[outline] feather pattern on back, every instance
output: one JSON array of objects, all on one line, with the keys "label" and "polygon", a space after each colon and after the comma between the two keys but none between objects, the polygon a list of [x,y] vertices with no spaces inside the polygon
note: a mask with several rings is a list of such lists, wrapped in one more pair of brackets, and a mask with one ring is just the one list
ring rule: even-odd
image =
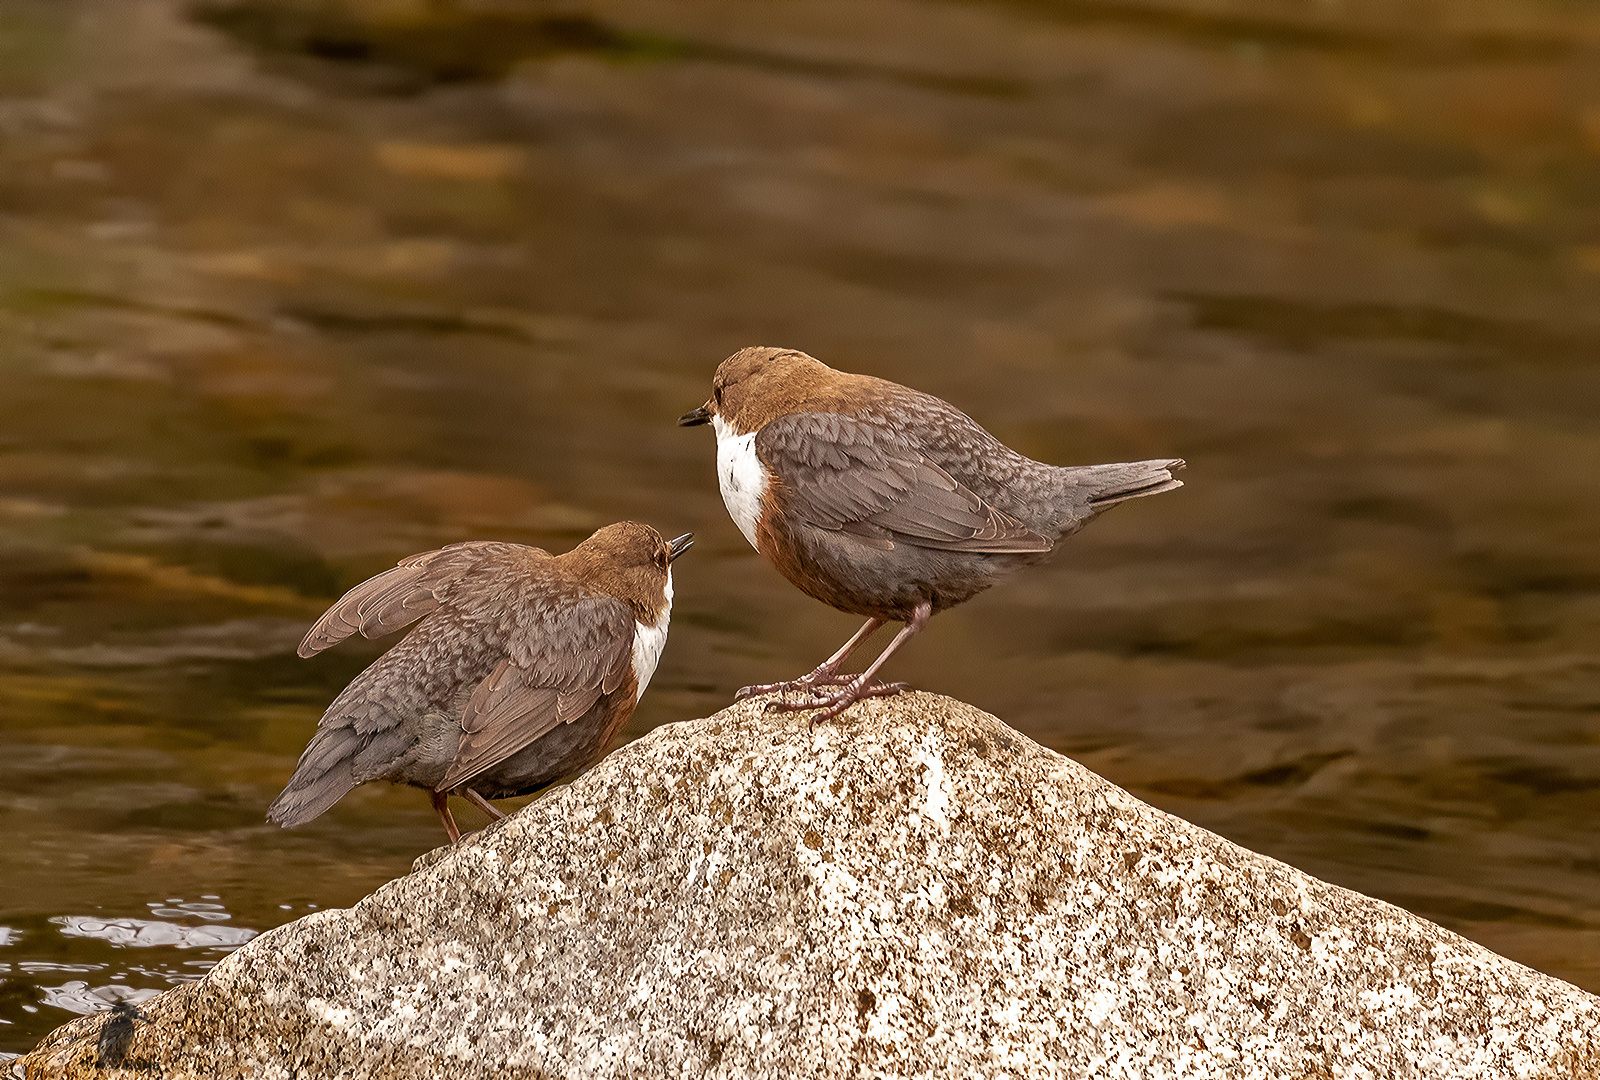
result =
[{"label": "feather pattern on back", "polygon": [[1052,542],[979,496],[882,419],[871,414],[855,416],[829,412],[805,412],[779,417],[761,429],[756,439],[757,452],[784,490],[778,500],[783,512],[821,528],[840,531],[870,546],[890,550],[896,543],[952,551],[1011,553],[1049,551]]},{"label": "feather pattern on back", "polygon": [[460,716],[461,740],[452,760],[442,763],[438,790],[454,789],[493,768],[556,726],[583,717],[602,696],[620,690],[630,677],[635,614],[629,605],[564,574],[560,560],[539,549],[514,544],[469,542],[406,558],[395,568],[354,587],[317,621],[301,645],[301,656],[310,656],[356,632],[376,638],[422,619],[416,629],[356,677],[328,707],[290,782],[269,810],[269,817],[288,826],[312,819],[356,784],[380,778],[415,780],[397,775],[428,716]]}]

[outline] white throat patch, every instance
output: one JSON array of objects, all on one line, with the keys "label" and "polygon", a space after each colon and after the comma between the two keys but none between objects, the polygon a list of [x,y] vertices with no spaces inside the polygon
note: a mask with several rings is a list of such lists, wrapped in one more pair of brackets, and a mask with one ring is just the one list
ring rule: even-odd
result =
[{"label": "white throat patch", "polygon": [[768,487],[767,471],[758,458],[754,446],[756,431],[740,436],[721,416],[715,416],[712,421],[717,438],[717,468],[720,491],[731,517],[752,547],[756,547],[756,527],[762,511],[762,502]]},{"label": "white throat patch", "polygon": [[637,622],[632,654],[632,669],[637,681],[636,703],[642,697],[656,668],[667,638],[673,594],[671,571],[669,566],[665,591],[665,605],[655,625]]}]

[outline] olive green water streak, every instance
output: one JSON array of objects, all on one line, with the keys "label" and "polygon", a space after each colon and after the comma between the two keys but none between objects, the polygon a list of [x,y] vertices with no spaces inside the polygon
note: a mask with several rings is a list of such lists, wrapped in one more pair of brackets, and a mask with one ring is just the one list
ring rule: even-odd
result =
[{"label": "olive green water streak", "polygon": [[581,3],[259,2],[186,8],[166,0],[0,0],[0,741],[0,1050],[17,1051],[77,1012],[195,977],[254,931],[364,895],[442,837],[421,793],[370,787],[293,833],[261,821],[327,701],[380,647],[358,641],[303,663],[292,646],[328,599],[406,553],[486,536],[562,548],[620,516],[701,537],[679,568],[672,640],[628,735],[721,707],[739,685],[802,672],[844,640],[854,622],[804,598],[746,548],[716,497],[710,435],[671,422],[704,399],[714,363],[742,344],[781,344],[949,397],[1022,452],[1064,464],[1184,455],[1188,488],[1110,513],[1043,569],[944,615],[894,663],[894,676],[975,703],[1162,807],[1333,881],[1394,901],[1542,969],[1600,991],[1600,19],[1579,3],[1135,2]]}]

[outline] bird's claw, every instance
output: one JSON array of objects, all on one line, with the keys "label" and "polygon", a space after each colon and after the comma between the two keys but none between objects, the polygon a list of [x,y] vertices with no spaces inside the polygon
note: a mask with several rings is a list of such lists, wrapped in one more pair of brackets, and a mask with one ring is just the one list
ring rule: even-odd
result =
[{"label": "bird's claw", "polygon": [[846,684],[856,677],[852,675],[818,670],[793,680],[766,684],[759,684],[743,687],[736,691],[735,700],[739,701],[754,697],[803,691],[810,692],[814,687]]},{"label": "bird's claw", "polygon": [[858,676],[843,680],[834,680],[835,683],[844,682],[844,688],[834,693],[824,694],[809,692],[800,699],[792,701],[782,698],[776,698],[766,704],[765,711],[796,711],[817,710],[809,719],[808,728],[813,731],[818,722],[834,718],[859,701],[869,697],[892,696],[910,688],[908,683],[902,682],[883,683],[875,680],[866,683]]}]

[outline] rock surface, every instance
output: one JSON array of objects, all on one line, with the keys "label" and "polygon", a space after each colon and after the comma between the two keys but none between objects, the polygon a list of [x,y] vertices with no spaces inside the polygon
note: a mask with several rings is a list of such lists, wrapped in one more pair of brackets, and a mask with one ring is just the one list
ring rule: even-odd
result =
[{"label": "rock surface", "polygon": [[[501,824],[418,861],[419,868],[348,910],[322,911],[264,935],[228,957],[203,980],[153,998],[127,1042],[124,1066],[169,1077],[949,1077],[1576,1077],[1600,1075],[1600,999],[1507,960],[1400,909],[1319,881],[1152,808],[983,713],[946,698],[917,694],[865,703],[809,733],[803,715],[762,713],[757,702],[656,731]],[[104,1075],[94,1065],[102,1017],[85,1017],[56,1031],[22,1062],[29,1078]]]}]

